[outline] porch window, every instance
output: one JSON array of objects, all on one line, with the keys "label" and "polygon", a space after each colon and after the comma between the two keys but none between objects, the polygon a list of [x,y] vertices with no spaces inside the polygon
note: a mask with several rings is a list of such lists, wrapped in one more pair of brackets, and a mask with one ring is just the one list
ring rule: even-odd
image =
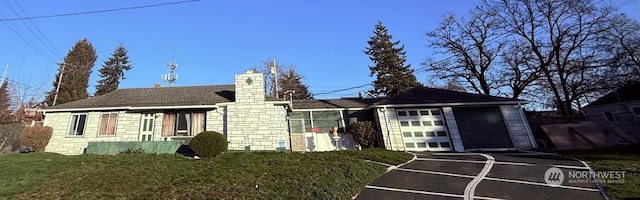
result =
[{"label": "porch window", "polygon": [[87,119],[87,114],[72,114],[68,133],[68,136],[83,136],[85,132],[85,128]]},{"label": "porch window", "polygon": [[205,130],[205,112],[178,112],[176,113],[165,113],[163,121],[163,136],[193,136]]},{"label": "porch window", "polygon": [[101,115],[101,121],[98,133],[99,136],[114,136],[115,134],[116,125],[118,114],[116,113],[106,113]]}]

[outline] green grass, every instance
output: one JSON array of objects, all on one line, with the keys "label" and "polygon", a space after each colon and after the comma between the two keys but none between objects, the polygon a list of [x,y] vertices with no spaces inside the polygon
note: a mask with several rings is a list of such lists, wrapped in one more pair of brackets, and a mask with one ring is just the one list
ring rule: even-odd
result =
[{"label": "green grass", "polygon": [[571,151],[559,152],[562,154],[571,156],[586,161],[595,171],[620,170],[626,171],[624,179],[624,183],[611,183],[603,182],[604,189],[612,199],[620,199],[632,197],[640,197],[640,146],[623,146],[594,150]]},{"label": "green grass", "polygon": [[406,153],[381,150],[364,150],[309,153],[275,152],[246,152],[226,153],[216,158],[197,160],[193,160],[174,155],[135,154],[110,156],[98,155],[66,156],[47,153],[18,154],[0,155],[0,198],[37,199],[261,199],[347,199],[356,194],[366,185],[385,172],[385,166],[362,161],[366,159],[397,164],[408,160],[412,157]]}]

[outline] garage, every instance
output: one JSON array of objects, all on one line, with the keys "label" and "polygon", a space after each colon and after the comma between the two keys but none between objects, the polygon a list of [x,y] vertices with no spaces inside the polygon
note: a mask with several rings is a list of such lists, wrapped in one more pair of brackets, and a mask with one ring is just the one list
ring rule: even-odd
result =
[{"label": "garage", "polygon": [[442,112],[439,108],[426,108],[424,109],[400,109],[396,110],[404,145],[407,150],[414,151],[451,151],[452,149],[448,131],[447,130],[444,118]]},{"label": "garage", "polygon": [[462,143],[466,149],[499,149],[503,148],[507,149],[514,148],[512,141],[498,106],[487,106],[485,107],[454,107],[453,110]]}]

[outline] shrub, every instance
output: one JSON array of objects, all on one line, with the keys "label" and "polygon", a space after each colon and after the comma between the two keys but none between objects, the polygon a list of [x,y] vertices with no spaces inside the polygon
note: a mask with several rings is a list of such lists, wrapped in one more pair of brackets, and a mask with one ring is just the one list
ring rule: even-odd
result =
[{"label": "shrub", "polygon": [[146,153],[144,149],[140,148],[136,149],[129,149],[122,151],[119,152],[118,155],[129,154],[142,154]]},{"label": "shrub", "polygon": [[228,144],[227,140],[225,136],[217,132],[211,131],[205,131],[198,134],[190,141],[189,146],[194,152],[200,156],[205,157],[214,157],[218,155],[227,150]]},{"label": "shrub", "polygon": [[27,127],[23,128],[22,133],[19,140],[21,145],[31,147],[35,149],[35,151],[43,151],[47,145],[52,135],[52,128],[47,126],[36,126],[32,127]]},{"label": "shrub", "polygon": [[347,127],[347,131],[352,134],[353,138],[358,144],[364,148],[368,148],[373,147],[373,146],[375,139],[375,134],[376,132],[372,122],[370,121],[358,121],[360,122],[356,122],[350,123]]}]

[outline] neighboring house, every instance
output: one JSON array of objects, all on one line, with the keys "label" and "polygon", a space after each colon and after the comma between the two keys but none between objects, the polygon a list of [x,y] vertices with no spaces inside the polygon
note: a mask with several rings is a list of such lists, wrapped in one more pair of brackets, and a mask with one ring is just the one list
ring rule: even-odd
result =
[{"label": "neighboring house", "polygon": [[153,88],[120,89],[104,95],[58,105],[43,109],[45,116],[44,125],[53,127],[53,135],[45,151],[66,154],[82,154],[89,142],[128,141],[164,141],[183,140],[187,142],[196,134],[206,130],[219,132],[227,136],[230,150],[268,150],[289,149],[289,136],[286,115],[290,103],[265,96],[264,78],[262,74],[249,71],[235,76],[235,85],[223,85]]},{"label": "neighboring house", "polygon": [[626,128],[631,132],[635,132],[637,135],[640,131],[640,82],[627,84],[601,97],[595,101],[582,108],[582,111],[588,121],[617,123],[624,126]]},{"label": "neighboring house", "polygon": [[[264,78],[262,74],[250,72],[236,75],[235,85],[225,85],[155,88],[122,89],[100,96],[59,105],[43,109],[45,113],[44,125],[53,127],[53,135],[45,151],[67,154],[82,154],[89,142],[132,141],[168,141],[183,140],[187,142],[201,131],[217,131],[228,137],[230,150],[269,150],[324,151],[339,149],[354,149],[356,145],[346,128],[347,124],[358,121],[372,121],[378,129],[376,146],[392,150],[425,151],[464,151],[472,149],[526,149],[537,148],[521,106],[525,101],[516,99],[488,96],[431,88],[417,87],[390,98],[351,98],[316,100],[302,100],[284,101],[265,96]],[[336,127],[339,133],[337,138],[331,132],[332,127]]]}]

